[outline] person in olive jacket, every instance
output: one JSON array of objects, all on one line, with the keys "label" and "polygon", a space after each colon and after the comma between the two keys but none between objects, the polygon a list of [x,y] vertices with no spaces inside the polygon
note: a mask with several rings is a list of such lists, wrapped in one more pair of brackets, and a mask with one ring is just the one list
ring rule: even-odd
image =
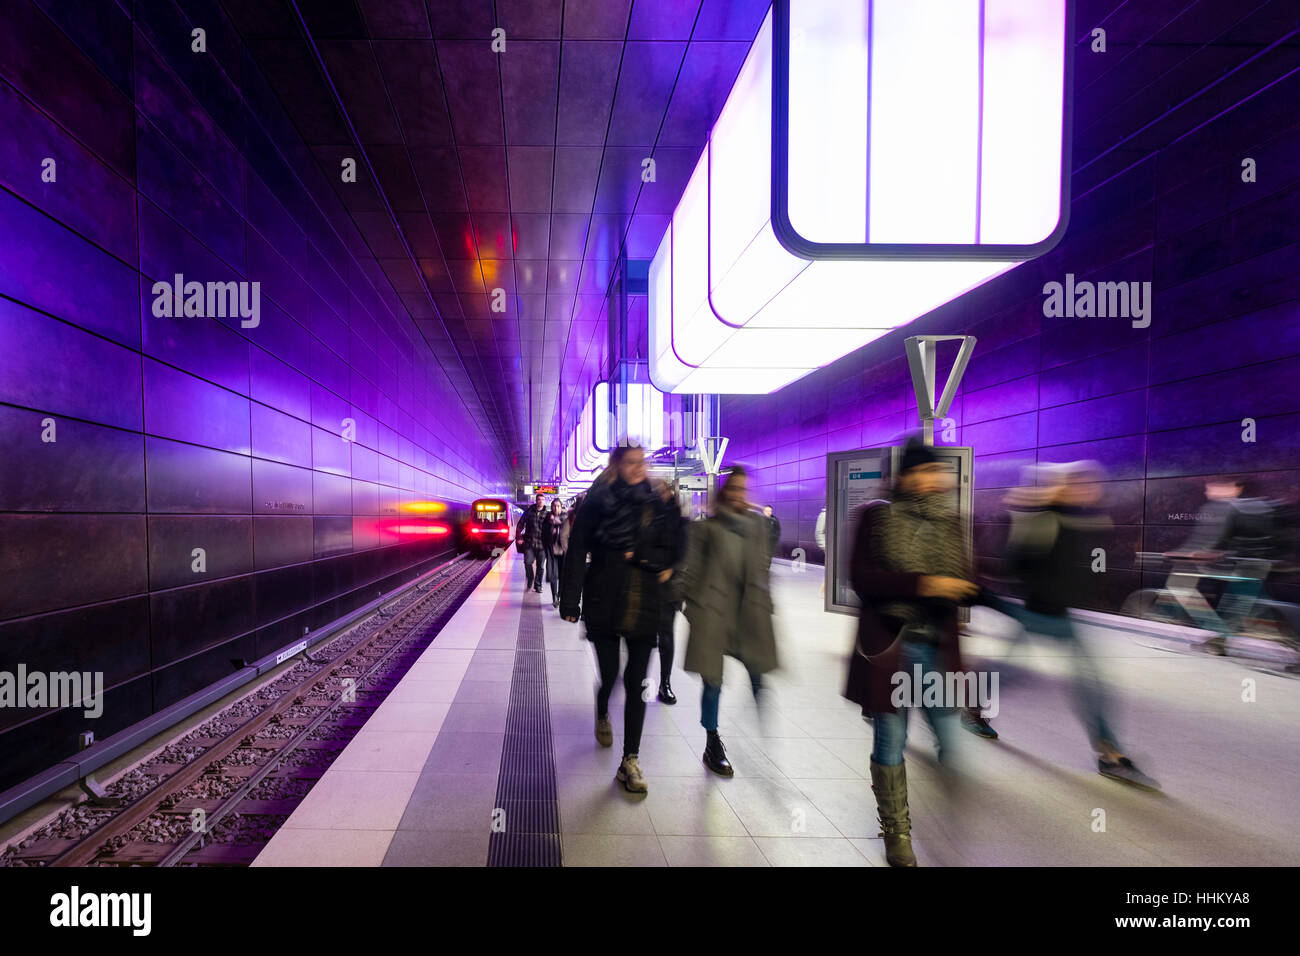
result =
[{"label": "person in olive jacket", "polygon": [[690,528],[687,556],[682,570],[681,591],[686,603],[685,612],[690,628],[683,668],[702,677],[701,723],[708,735],[702,760],[711,771],[727,777],[735,774],[718,732],[718,717],[725,655],[739,659],[748,671],[756,702],[761,698],[762,675],[778,667],[769,576],[771,557],[768,548],[768,527],[764,518],[750,510],[747,501],[747,472],[737,465],[719,488],[714,514]]}]

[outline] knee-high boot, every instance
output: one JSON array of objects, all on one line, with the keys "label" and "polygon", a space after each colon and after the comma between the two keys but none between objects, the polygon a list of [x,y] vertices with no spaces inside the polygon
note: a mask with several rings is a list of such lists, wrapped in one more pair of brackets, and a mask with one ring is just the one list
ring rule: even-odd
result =
[{"label": "knee-high boot", "polygon": [[917,863],[911,844],[910,826],[905,765],[887,766],[872,761],[870,765],[873,789],[877,803],[881,834],[884,838],[887,862],[893,867],[915,867]]}]

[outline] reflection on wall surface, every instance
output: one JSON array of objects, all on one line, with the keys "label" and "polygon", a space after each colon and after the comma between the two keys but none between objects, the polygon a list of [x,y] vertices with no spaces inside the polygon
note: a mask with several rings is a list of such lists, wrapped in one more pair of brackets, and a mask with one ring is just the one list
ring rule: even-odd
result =
[{"label": "reflection on wall surface", "polygon": [[[78,710],[0,709],[1,789],[75,751],[78,732],[92,729],[99,740],[232,672],[232,659],[255,660],[408,580],[455,551],[452,514],[478,495],[504,491],[506,471],[387,283],[374,282],[349,251],[363,247],[354,227],[232,30],[224,32],[219,12],[207,16],[211,58],[190,53],[186,16],[171,3],[134,5],[134,22],[117,5],[19,1],[7,6],[0,48],[0,408],[0,669],[103,671],[106,695],[103,717],[87,721]],[[198,282],[259,283],[255,326],[236,312],[217,319],[155,307],[154,282],[174,283],[176,275]],[[54,158],[55,181],[42,181],[43,159]]]}]

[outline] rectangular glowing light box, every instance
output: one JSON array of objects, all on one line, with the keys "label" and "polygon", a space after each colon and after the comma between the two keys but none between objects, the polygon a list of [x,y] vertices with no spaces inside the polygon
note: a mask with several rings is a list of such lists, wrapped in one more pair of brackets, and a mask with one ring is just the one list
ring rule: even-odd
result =
[{"label": "rectangular glowing light box", "polygon": [[651,379],[666,392],[772,392],[1055,246],[1065,229],[1068,209],[1068,84],[1070,2],[1061,0],[777,0],[761,28],[653,259],[649,276]]},{"label": "rectangular glowing light box", "polygon": [[614,445],[625,439],[639,441],[648,451],[655,451],[665,446],[665,416],[664,393],[647,383],[628,382],[622,395],[616,388],[613,397],[616,403],[611,410],[610,382],[596,382],[590,401],[593,407],[593,421],[592,444],[597,451],[608,452],[613,450]]},{"label": "rectangular glowing light box", "polygon": [[608,454],[602,450],[595,448],[593,444],[595,415],[593,405],[593,393],[588,393],[576,427],[565,444],[562,462],[562,482],[587,484],[603,470],[608,462]]}]

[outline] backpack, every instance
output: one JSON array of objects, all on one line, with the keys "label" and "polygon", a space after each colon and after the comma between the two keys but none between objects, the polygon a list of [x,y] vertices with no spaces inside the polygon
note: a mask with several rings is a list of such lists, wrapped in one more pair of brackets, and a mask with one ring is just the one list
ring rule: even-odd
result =
[{"label": "backpack", "polygon": [[1232,510],[1226,536],[1228,549],[1240,557],[1273,560],[1280,560],[1291,556],[1294,546],[1294,511],[1283,503],[1261,498],[1231,499]]}]

